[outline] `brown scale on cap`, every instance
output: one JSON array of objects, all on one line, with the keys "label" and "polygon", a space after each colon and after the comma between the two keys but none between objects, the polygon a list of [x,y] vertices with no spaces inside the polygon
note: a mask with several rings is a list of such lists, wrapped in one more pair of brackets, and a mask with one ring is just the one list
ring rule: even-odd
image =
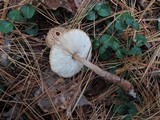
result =
[{"label": "brown scale on cap", "polygon": [[51,48],[55,43],[55,42],[59,40],[59,38],[63,33],[67,31],[68,30],[62,27],[56,27],[54,28],[53,28],[50,30],[49,31],[46,38],[45,42],[46,42],[47,47]]}]

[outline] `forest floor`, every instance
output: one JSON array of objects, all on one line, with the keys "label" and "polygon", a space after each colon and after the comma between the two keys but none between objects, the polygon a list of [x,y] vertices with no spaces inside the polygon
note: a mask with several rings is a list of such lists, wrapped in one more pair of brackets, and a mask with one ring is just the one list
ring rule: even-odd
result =
[{"label": "forest floor", "polygon": [[[13,0],[1,0],[0,3],[0,86],[0,119],[5,120],[89,120],[160,120],[160,0],[154,0],[82,0]],[[63,78],[59,76],[50,69],[49,58],[50,48],[46,47],[45,39],[49,30],[55,27],[63,27],[66,29],[81,29],[90,37],[92,44],[92,56],[90,61],[104,70],[108,71],[132,83],[138,96],[134,98],[126,93],[119,87],[105,80],[97,75],[91,70],[85,67],[77,74],[70,78]]]}]

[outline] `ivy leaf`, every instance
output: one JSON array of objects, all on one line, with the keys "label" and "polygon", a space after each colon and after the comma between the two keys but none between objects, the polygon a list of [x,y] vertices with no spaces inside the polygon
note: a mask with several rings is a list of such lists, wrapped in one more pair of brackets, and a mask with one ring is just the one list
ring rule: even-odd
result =
[{"label": "ivy leaf", "polygon": [[11,22],[4,20],[0,20],[0,31],[6,34],[12,31],[13,29],[13,24]]},{"label": "ivy leaf", "polygon": [[94,11],[90,11],[86,17],[86,19],[92,21],[92,20],[96,20],[98,17],[97,13]]},{"label": "ivy leaf", "polygon": [[138,31],[139,29],[139,23],[138,22],[134,22],[132,25],[133,28]]},{"label": "ivy leaf", "polygon": [[29,35],[36,36],[38,33],[38,25],[36,24],[30,24],[25,28],[25,32]]},{"label": "ivy leaf", "polygon": [[141,47],[142,45],[146,44],[147,40],[143,35],[138,34],[135,36],[135,40],[133,41],[136,41],[136,45],[137,47]]},{"label": "ivy leaf", "polygon": [[122,31],[126,29],[127,28],[127,24],[123,22],[117,20],[115,24],[115,28],[118,30]]},{"label": "ivy leaf", "polygon": [[24,17],[29,19],[33,17],[35,13],[35,10],[33,6],[31,5],[25,5],[20,8],[22,9],[20,9]]},{"label": "ivy leaf", "polygon": [[10,11],[7,15],[7,16],[10,20],[17,21],[23,21],[24,19],[20,11],[18,10],[14,10]]}]

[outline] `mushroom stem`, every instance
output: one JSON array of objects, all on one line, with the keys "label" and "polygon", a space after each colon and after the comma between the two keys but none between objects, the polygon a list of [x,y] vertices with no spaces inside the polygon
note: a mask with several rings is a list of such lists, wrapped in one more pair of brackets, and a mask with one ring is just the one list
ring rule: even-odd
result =
[{"label": "mushroom stem", "polygon": [[103,70],[99,67],[93,64],[85,59],[80,57],[79,55],[75,54],[72,56],[73,59],[78,61],[87,67],[91,70],[92,70],[97,74],[102,77],[106,80],[119,86],[120,87],[126,92],[130,95],[134,97],[135,99],[136,97],[136,93],[134,92],[134,88],[132,84],[129,82],[123,79],[118,76]]}]

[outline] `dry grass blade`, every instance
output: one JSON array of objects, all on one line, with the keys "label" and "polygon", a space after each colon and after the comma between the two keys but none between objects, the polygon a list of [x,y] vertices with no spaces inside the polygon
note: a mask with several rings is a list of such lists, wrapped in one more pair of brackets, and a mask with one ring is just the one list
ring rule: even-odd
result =
[{"label": "dry grass blade", "polygon": [[[44,5],[43,0],[22,0],[16,4],[12,3],[20,0],[4,0],[0,2],[0,12],[1,20],[6,20],[10,22],[14,25],[14,30],[7,34],[0,32],[0,119],[4,120],[6,119],[23,120],[27,119],[32,120],[46,120],[46,119],[61,120],[121,120],[129,116],[129,111],[135,112],[135,114],[130,116],[130,119],[137,120],[141,119],[150,120],[160,120],[160,37],[160,32],[158,27],[160,12],[160,4],[159,0],[120,0],[122,1],[112,0],[108,1],[102,0],[83,0],[75,13],[67,10],[66,7],[71,8],[71,6],[60,7],[55,10],[51,9]],[[133,99],[128,96],[116,86],[99,77],[87,68],[83,68],[80,73],[69,79],[62,79],[50,70],[49,59],[49,53],[50,49],[45,45],[45,37],[49,29],[55,27],[65,27],[66,29],[77,28],[81,29],[87,33],[90,37],[92,42],[96,39],[99,40],[104,34],[108,34],[116,39],[120,47],[129,49],[137,43],[129,44],[129,38],[135,38],[137,34],[143,35],[147,39],[147,43],[140,47],[142,51],[142,54],[138,56],[130,55],[125,55],[124,59],[117,58],[114,51],[110,50],[111,56],[104,60],[101,55],[98,49],[93,50],[91,61],[103,69],[113,73],[131,82],[134,86],[138,95],[137,99]],[[33,19],[26,19],[23,21],[16,21],[12,20],[8,17],[8,13],[13,10],[20,10],[21,6],[31,4],[35,10],[35,13]],[[110,33],[110,28],[118,21],[120,16],[127,12],[130,14],[139,25],[139,31],[128,25],[121,35],[117,29],[115,29]],[[98,4],[105,3],[103,2],[108,2],[111,11],[109,16],[105,17],[100,16],[94,7]],[[28,35],[25,30],[26,26],[33,22],[37,23],[38,29],[38,34],[35,36]],[[99,16],[94,20],[88,20],[86,16],[93,10]],[[84,95],[89,102],[83,105],[79,105],[79,102]],[[2,60],[6,60],[6,64],[2,64]],[[9,40],[9,44],[4,43]],[[4,54],[5,59],[2,58]],[[121,108],[126,107],[125,110]],[[69,2],[74,0],[68,0]]]}]

